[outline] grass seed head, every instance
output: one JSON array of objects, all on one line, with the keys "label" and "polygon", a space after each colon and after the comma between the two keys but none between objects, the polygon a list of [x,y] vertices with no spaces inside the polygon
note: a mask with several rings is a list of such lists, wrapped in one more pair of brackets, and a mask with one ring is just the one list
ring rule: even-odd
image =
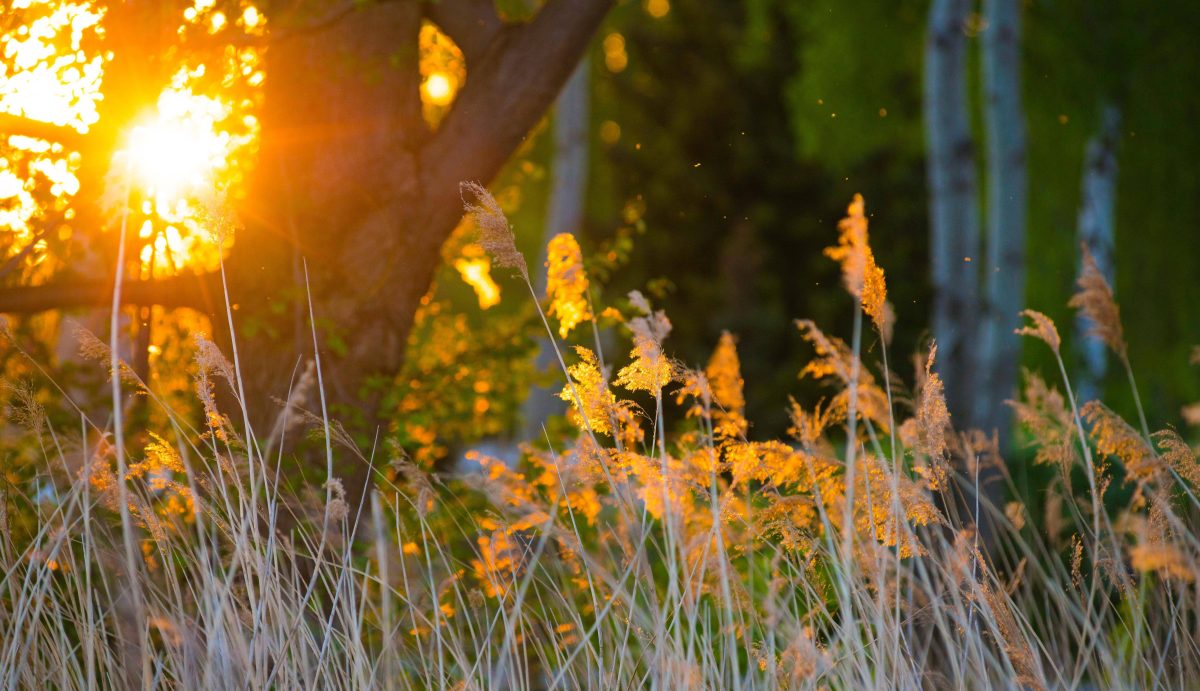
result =
[{"label": "grass seed head", "polygon": [[466,212],[471,215],[478,227],[479,233],[478,243],[491,255],[496,266],[517,269],[523,278],[529,279],[528,269],[524,257],[516,248],[515,237],[507,218],[496,200],[484,186],[476,182],[461,182],[460,191]]}]

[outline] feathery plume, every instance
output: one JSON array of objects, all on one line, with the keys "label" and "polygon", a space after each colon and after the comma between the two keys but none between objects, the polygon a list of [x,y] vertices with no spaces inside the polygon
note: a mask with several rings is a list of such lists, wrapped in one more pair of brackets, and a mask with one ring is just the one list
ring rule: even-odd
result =
[{"label": "feathery plume", "polygon": [[1061,339],[1054,323],[1048,316],[1035,310],[1027,309],[1022,311],[1021,315],[1027,317],[1033,322],[1032,326],[1021,327],[1013,332],[1018,335],[1030,336],[1040,339],[1058,353],[1061,345]]},{"label": "feathery plume", "polygon": [[218,438],[224,440],[228,438],[229,426],[225,416],[220,413],[216,401],[216,391],[213,379],[214,374],[225,380],[233,391],[237,391],[234,369],[216,345],[202,334],[196,333],[194,337],[197,372],[195,383],[195,390],[202,404],[209,427]]},{"label": "feathery plume", "polygon": [[844,284],[849,293],[859,300],[865,313],[870,317],[879,331],[886,336],[890,329],[890,312],[886,304],[886,288],[883,270],[876,264],[868,240],[868,222],[864,213],[865,204],[861,194],[856,194],[847,209],[847,216],[839,221],[839,238],[837,246],[827,248],[824,254],[841,264]]},{"label": "feathery plume", "polygon": [[[110,369],[111,353],[110,346],[102,341],[86,328],[76,323],[72,325],[74,335],[79,345],[79,355],[84,358],[105,364],[106,369]],[[146,385],[132,368],[123,360],[119,359],[117,368],[121,380],[130,385],[143,390],[147,389]],[[110,370],[110,376],[114,374]]]},{"label": "feathery plume", "polygon": [[1140,483],[1158,481],[1163,470],[1160,460],[1152,449],[1137,431],[1132,428],[1126,421],[1098,401],[1090,401],[1081,408],[1081,415],[1090,427],[1090,435],[1099,455],[1115,457],[1120,460],[1130,475]]},{"label": "feathery plume", "polygon": [[[801,378],[809,376],[816,380],[828,380],[835,377],[845,388],[836,397],[848,401],[855,357],[846,343],[840,339],[825,334],[810,320],[796,320],[796,324],[804,339],[813,346],[816,357],[808,362],[799,374]],[[889,403],[886,393],[876,382],[873,376],[867,368],[860,366],[858,370],[857,390],[857,410],[862,417],[870,420],[880,429],[886,431],[890,429]]]},{"label": "feathery plume", "polygon": [[0,390],[11,394],[9,414],[13,422],[40,436],[45,429],[47,419],[45,409],[37,399],[37,393],[30,381],[21,381],[15,384],[0,382]]},{"label": "feathery plume", "polygon": [[1077,283],[1079,289],[1068,302],[1068,306],[1079,310],[1086,316],[1090,323],[1088,334],[1101,340],[1116,354],[1124,360],[1127,356],[1127,346],[1124,339],[1119,309],[1111,287],[1099,269],[1091,252],[1083,245],[1083,267]]},{"label": "feathery plume", "polygon": [[[479,229],[478,243],[492,256],[496,267],[516,268],[527,281],[529,276],[525,259],[516,248],[515,237],[508,221],[497,201],[484,186],[476,182],[460,182],[460,192],[466,213],[472,216]],[[474,197],[474,201],[469,201],[468,196]]]},{"label": "feathery plume", "polygon": [[328,491],[329,500],[326,507],[329,518],[332,522],[339,522],[345,520],[349,514],[349,505],[346,499],[346,492],[342,481],[338,478],[331,478],[326,481],[324,488]]},{"label": "feathery plume", "polygon": [[1200,466],[1195,452],[1174,429],[1165,429],[1153,434],[1152,438],[1161,452],[1163,460],[1174,469],[1179,476],[1196,487],[1200,487]]},{"label": "feathery plume", "polygon": [[741,375],[740,364],[734,337],[727,331],[723,332],[706,368],[705,373],[713,399],[719,407],[713,414],[715,435],[720,438],[737,438],[745,435],[748,425],[745,415],[744,380]]},{"label": "feathery plume", "polygon": [[639,290],[633,290],[628,293],[627,297],[632,305],[635,308],[644,314],[649,314],[652,310],[648,300]]},{"label": "feathery plume", "polygon": [[632,391],[643,390],[655,396],[659,395],[663,387],[671,381],[674,375],[674,365],[663,352],[658,342],[645,334],[635,331],[634,340],[634,347],[631,353],[633,360],[630,364],[620,370],[614,383]]},{"label": "feathery plume", "polygon": [[675,377],[676,367],[662,351],[661,343],[669,334],[672,328],[671,322],[662,310],[652,311],[649,301],[637,290],[630,292],[628,296],[633,306],[646,314],[629,320],[629,326],[633,334],[634,347],[631,352],[633,362],[620,370],[614,383],[630,390],[644,390],[655,396],[659,395],[663,387]]},{"label": "feathery plume", "polygon": [[1070,469],[1077,460],[1073,414],[1067,407],[1063,395],[1035,374],[1026,371],[1024,375],[1025,383],[1021,401],[1006,401],[1014,410],[1018,422],[1031,433],[1036,448],[1035,463],[1057,465],[1061,468],[1065,476],[1069,477]]},{"label": "feathery plume", "polygon": [[929,467],[917,466],[916,471],[928,480],[931,488],[936,489],[945,485],[946,475],[945,457],[947,448],[946,431],[950,425],[950,416],[945,400],[944,385],[939,375],[931,369],[936,359],[937,347],[934,343],[925,364],[925,377],[920,396],[920,404],[917,410],[918,451],[928,456],[931,462]]},{"label": "feathery plume", "polygon": [[569,417],[583,429],[585,419],[588,427],[596,434],[613,435],[612,425],[618,404],[614,395],[607,385],[596,355],[588,348],[578,345],[575,349],[580,358],[580,362],[568,366],[568,375],[575,381],[574,386],[568,385],[559,393],[559,397],[570,404]]}]

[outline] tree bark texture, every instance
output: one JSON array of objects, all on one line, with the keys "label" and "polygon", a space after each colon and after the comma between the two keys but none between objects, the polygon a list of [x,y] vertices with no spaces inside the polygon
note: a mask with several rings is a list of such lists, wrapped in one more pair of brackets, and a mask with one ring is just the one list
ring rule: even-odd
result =
[{"label": "tree bark texture", "polygon": [[[1118,172],[1117,149],[1119,138],[1120,110],[1109,103],[1102,108],[1100,127],[1086,145],[1082,175],[1080,205],[1077,218],[1077,232],[1079,243],[1090,251],[1099,269],[1111,286],[1115,284],[1115,209]],[[1090,321],[1081,311],[1076,317],[1074,342],[1081,366],[1075,380],[1079,401],[1087,401],[1101,397],[1103,381],[1107,370],[1107,346],[1098,339],[1086,336],[1091,327]]]},{"label": "tree bark texture", "polygon": [[931,231],[930,244],[933,290],[933,335],[938,345],[938,368],[946,384],[946,393],[952,416],[970,421],[971,388],[976,385],[972,370],[978,307],[978,269],[980,238],[974,147],[970,125],[967,85],[967,39],[965,28],[972,4],[967,0],[933,0],[930,8],[928,33],[925,51],[924,104]]},{"label": "tree bark texture", "polygon": [[984,83],[984,118],[987,149],[987,186],[986,251],[984,269],[985,302],[979,342],[972,424],[988,433],[998,430],[1002,443],[1011,437],[1012,413],[1005,401],[1014,398],[1022,341],[1014,332],[1019,326],[1019,313],[1025,306],[1025,248],[1027,205],[1027,138],[1021,94],[1020,63],[1020,0],[985,0],[983,5],[986,24],[982,37],[982,64]]},{"label": "tree bark texture", "polygon": [[[266,54],[268,76],[257,181],[242,212],[244,226],[224,267],[254,428],[268,430],[276,409],[270,398],[287,394],[289,375],[300,358],[312,355],[302,261],[306,262],[328,396],[341,416],[357,416],[367,431],[386,418],[371,380],[389,381],[399,369],[413,317],[440,261],[440,247],[463,215],[458,183],[467,179],[488,183],[552,104],[614,0],[548,0],[529,22],[504,23],[488,0],[397,0],[367,4],[300,0],[272,15],[273,39]],[[430,130],[421,117],[418,33],[424,18],[438,23],[464,49],[468,78],[437,130]],[[113,29],[127,38],[134,58],[114,63],[113,95],[106,93],[104,118],[127,123],[129,104],[154,101],[138,91],[162,86],[160,60],[141,61],[137,56],[158,56],[154,18],[138,12],[140,0],[114,4],[130,29]],[[27,313],[47,309],[103,305],[112,292],[103,272],[50,285],[0,290],[0,312]],[[124,293],[129,304],[187,305],[209,311],[218,330],[226,323],[220,275],[126,283]]]},{"label": "tree bark texture", "polygon": [[[583,226],[588,168],[589,78],[589,63],[585,59],[577,67],[558,98],[553,121],[554,153],[551,173],[552,179],[538,266],[533,281],[539,295],[545,294],[546,285],[546,246],[551,238],[562,232],[578,234]],[[541,426],[549,416],[561,414],[564,406],[554,387],[533,387],[521,409],[523,431],[520,439],[530,440],[542,437]],[[538,371],[558,367],[557,361],[547,335],[541,339],[535,365]]]}]

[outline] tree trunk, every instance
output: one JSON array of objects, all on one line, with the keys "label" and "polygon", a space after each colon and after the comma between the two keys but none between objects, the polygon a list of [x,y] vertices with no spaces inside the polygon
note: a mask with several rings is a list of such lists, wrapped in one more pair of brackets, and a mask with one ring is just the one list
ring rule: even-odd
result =
[{"label": "tree trunk", "polygon": [[[491,0],[396,0],[373,3],[298,0],[272,14],[258,181],[242,208],[244,225],[225,267],[227,274],[126,282],[122,292],[127,304],[187,305],[209,311],[229,351],[234,346],[222,304],[223,278],[227,278],[236,344],[252,426],[261,434],[270,429],[277,409],[271,398],[287,395],[289,377],[300,358],[311,354],[307,298],[310,294],[320,342],[325,388],[335,416],[371,436],[389,414],[378,409],[379,396],[399,370],[413,316],[440,260],[440,247],[462,217],[461,180],[489,182],[553,102],[614,0],[547,0],[529,22],[507,25],[496,13]],[[155,14],[147,0],[113,4],[117,51],[131,49],[132,58],[112,62],[114,73],[105,78],[106,132],[131,119],[133,107],[150,103],[160,85],[175,28]],[[467,61],[468,79],[434,133],[423,123],[419,95],[418,36],[422,18],[433,19],[461,46]],[[99,275],[0,291],[0,312],[20,313],[106,305],[112,296],[111,268]],[[355,467],[348,474],[347,489],[354,492],[364,469]],[[104,141],[94,148],[104,157],[111,153],[115,142]],[[299,258],[307,261],[308,295]]]},{"label": "tree trunk", "polygon": [[959,420],[972,420],[970,391],[976,384],[972,365],[978,309],[977,266],[980,241],[974,149],[969,116],[967,86],[967,39],[964,29],[972,6],[968,0],[934,0],[931,6],[925,54],[924,109],[927,144],[927,182],[930,192],[931,260],[934,295],[933,333],[938,345],[938,368],[946,384],[946,393],[951,413]]},{"label": "tree trunk", "polygon": [[[1118,168],[1116,150],[1119,139],[1120,111],[1109,103],[1102,108],[1100,128],[1087,142],[1082,175],[1080,205],[1077,220],[1077,234],[1080,243],[1090,251],[1099,269],[1111,286],[1115,284],[1115,209]],[[1075,378],[1078,400],[1085,401],[1100,398],[1107,367],[1107,348],[1100,339],[1085,337],[1091,327],[1090,320],[1080,311],[1076,317],[1074,344],[1081,366]]]},{"label": "tree trunk", "polygon": [[984,0],[986,28],[983,34],[982,61],[985,92],[984,116],[987,144],[987,249],[985,271],[986,300],[979,343],[972,425],[989,433],[998,432],[1002,450],[1006,450],[1011,437],[1012,413],[1005,401],[1014,398],[1022,341],[1014,332],[1019,326],[1019,313],[1024,307],[1026,219],[1027,207],[1026,133],[1020,83],[1020,0]]},{"label": "tree trunk", "polygon": [[[585,60],[578,65],[559,97],[554,117],[553,133],[555,150],[551,173],[552,180],[538,267],[534,274],[535,287],[539,295],[544,294],[546,287],[546,245],[553,236],[561,232],[579,233],[583,225],[588,167],[589,63]],[[522,407],[522,426],[521,440],[534,440],[542,437],[542,425],[548,417],[562,413],[565,404],[557,396],[558,389],[551,387],[532,387]],[[541,340],[535,363],[538,372],[559,367],[547,335]]]},{"label": "tree trunk", "polygon": [[[268,106],[263,118],[262,165],[267,166],[261,192],[250,197],[268,202],[249,209],[247,230],[237,239],[229,264],[229,282],[239,346],[255,430],[269,430],[277,409],[270,399],[285,397],[291,372],[312,347],[302,273],[296,269],[296,253],[305,259],[320,344],[323,376],[332,415],[360,432],[368,443],[389,419],[389,411],[379,409],[379,399],[399,370],[414,315],[440,261],[441,246],[463,216],[458,184],[464,180],[490,181],[553,101],[610,5],[608,0],[550,0],[529,23],[502,27],[485,46],[468,38],[468,80],[435,132],[421,119],[417,42],[423,8],[419,3],[401,1],[366,5],[320,34],[298,35],[268,52]],[[353,493],[365,482],[365,468],[356,463],[338,470]]]},{"label": "tree trunk", "polygon": [[227,266],[231,302],[237,306],[233,316],[254,427],[268,430],[275,411],[270,399],[286,397],[289,376],[301,356],[312,357],[304,272],[296,267],[296,254],[307,262],[308,282],[321,345],[323,377],[328,399],[342,406],[340,417],[355,409],[367,411],[366,419],[345,421],[371,424],[380,418],[360,389],[372,372],[394,373],[400,365],[411,316],[431,280],[443,234],[422,231],[416,218],[420,208],[417,151],[428,130],[421,117],[416,44],[421,18],[419,6],[411,1],[368,5],[321,32],[296,36],[267,52],[268,79],[262,134],[259,181],[244,214],[247,227],[237,235]]}]

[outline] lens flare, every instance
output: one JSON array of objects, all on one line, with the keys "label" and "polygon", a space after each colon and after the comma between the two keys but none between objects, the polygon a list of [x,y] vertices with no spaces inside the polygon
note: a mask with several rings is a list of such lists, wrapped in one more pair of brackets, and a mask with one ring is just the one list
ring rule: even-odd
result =
[{"label": "lens flare", "polygon": [[229,108],[218,100],[194,94],[189,90],[169,89],[161,95],[155,112],[130,129],[122,155],[133,182],[160,200],[168,202],[212,184],[217,173],[228,165],[228,158],[235,144],[229,134],[218,129],[217,124],[228,116]]},{"label": "lens flare", "polygon": [[457,82],[453,76],[443,72],[435,72],[426,79],[422,87],[427,102],[434,105],[443,106],[450,104],[453,100],[457,90]]}]

